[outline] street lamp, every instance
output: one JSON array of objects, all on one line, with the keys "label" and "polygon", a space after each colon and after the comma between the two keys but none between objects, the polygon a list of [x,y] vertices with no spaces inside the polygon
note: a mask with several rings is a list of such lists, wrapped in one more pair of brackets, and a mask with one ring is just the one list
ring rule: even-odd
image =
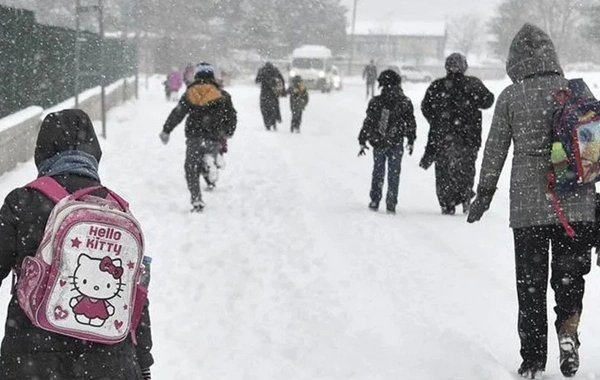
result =
[{"label": "street lamp", "polygon": [[352,21],[351,32],[350,53],[349,59],[348,62],[348,76],[350,76],[352,71],[352,65],[354,56],[354,52],[355,46],[354,47],[355,39],[355,30],[356,22],[357,6],[358,0],[354,0],[353,11]]}]

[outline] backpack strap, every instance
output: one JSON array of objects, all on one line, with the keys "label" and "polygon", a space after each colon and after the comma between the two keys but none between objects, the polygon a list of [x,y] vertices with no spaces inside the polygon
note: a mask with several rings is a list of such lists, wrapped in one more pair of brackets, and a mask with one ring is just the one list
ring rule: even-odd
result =
[{"label": "backpack strap", "polygon": [[56,203],[69,195],[68,191],[54,179],[48,176],[40,177],[26,185],[25,187],[37,190],[49,198]]},{"label": "backpack strap", "polygon": [[570,238],[574,238],[576,236],[576,232],[570,224],[568,218],[560,205],[560,202],[555,190],[555,185],[556,181],[554,172],[548,172],[548,181],[547,194],[551,202],[553,208],[558,218],[566,233]]}]

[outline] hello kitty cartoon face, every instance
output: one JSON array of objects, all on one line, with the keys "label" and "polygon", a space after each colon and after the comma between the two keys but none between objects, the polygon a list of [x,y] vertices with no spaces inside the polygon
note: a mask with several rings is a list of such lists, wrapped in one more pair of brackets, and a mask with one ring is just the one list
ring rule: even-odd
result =
[{"label": "hello kitty cartoon face", "polygon": [[78,265],[72,278],[72,284],[77,291],[82,295],[93,299],[106,300],[114,298],[121,292],[123,285],[121,278],[123,274],[123,270],[120,259],[112,260],[108,255],[102,259],[95,259],[85,254],[81,254],[78,258]]}]

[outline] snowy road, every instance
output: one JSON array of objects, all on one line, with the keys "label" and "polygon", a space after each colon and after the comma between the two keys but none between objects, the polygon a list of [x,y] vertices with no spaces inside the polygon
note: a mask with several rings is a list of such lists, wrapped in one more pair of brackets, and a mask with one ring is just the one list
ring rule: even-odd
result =
[{"label": "snowy road", "polygon": [[[147,253],[153,257],[152,312],[156,364],[153,370],[155,379],[258,380],[369,380],[512,379],[519,363],[511,233],[508,227],[508,165],[492,208],[478,225],[467,225],[464,216],[441,217],[435,195],[433,172],[417,168],[429,127],[417,111],[418,139],[414,157],[404,156],[397,216],[366,211],[372,158],[357,158],[357,137],[366,106],[362,85],[350,81],[342,92],[329,94],[312,93],[300,135],[290,135],[288,98],[283,100],[284,123],[276,133],[264,131],[258,107],[258,89],[253,86],[235,86],[230,89],[240,120],[217,190],[204,196],[207,206],[203,215],[188,214],[188,194],[183,175],[184,144],[183,124],[176,129],[168,146],[162,146],[157,135],[173,104],[164,102],[160,81],[152,81],[140,100],[111,111],[101,168],[102,180],[127,198],[146,231]],[[589,276],[581,333],[582,341],[580,379],[596,379],[600,374],[600,284],[596,267]],[[0,196],[30,180],[36,174],[32,161],[0,178]],[[554,332],[550,332],[548,379],[560,379]],[[425,85],[407,84],[406,91],[418,110]],[[489,86],[497,95],[507,82],[490,82]],[[2,289],[2,305],[6,304],[8,285],[6,280]],[[487,129],[492,111],[483,117]]]}]

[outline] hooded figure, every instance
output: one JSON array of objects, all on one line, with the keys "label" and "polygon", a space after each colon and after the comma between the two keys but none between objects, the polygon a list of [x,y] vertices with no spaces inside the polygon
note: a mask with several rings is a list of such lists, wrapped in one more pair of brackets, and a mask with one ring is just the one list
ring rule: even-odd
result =
[{"label": "hooded figure", "polygon": [[377,212],[381,198],[385,175],[386,160],[388,169],[388,188],[386,200],[387,212],[394,215],[396,209],[402,158],[404,151],[404,139],[407,138],[407,149],[411,155],[416,137],[416,124],[412,102],[403,92],[401,86],[401,76],[391,70],[385,70],[380,74],[378,81],[381,88],[381,94],[373,98],[369,103],[366,117],[358,138],[361,148],[358,156],[364,155],[367,148],[367,141],[373,148],[374,164],[371,187],[369,209]]},{"label": "hooded figure", "polygon": [[568,87],[552,41],[546,33],[534,25],[525,24],[512,41],[506,66],[506,70],[513,83],[500,94],[485,147],[476,199],[469,213],[468,222],[478,221],[490,205],[511,145],[514,146],[510,187],[510,225],[513,229],[519,313],[518,328],[521,345],[522,364],[518,371],[523,377],[536,378],[545,370],[547,358],[547,319],[546,296],[549,267],[549,247],[552,246],[550,283],[555,292],[556,306],[555,326],[559,339],[561,372],[570,378],[577,372],[579,364],[578,351],[578,328],[584,290],[584,275],[590,271],[593,222],[595,218],[595,185],[583,186],[572,192],[559,194],[560,204],[576,232],[575,239],[566,235],[547,196],[547,174],[551,171],[552,119],[558,105],[553,96],[557,91]]},{"label": "hooded figure", "polygon": [[426,169],[435,161],[436,192],[443,214],[454,214],[456,205],[462,205],[465,213],[467,212],[472,198],[475,194],[473,190],[476,171],[475,167],[478,151],[481,145],[482,123],[481,109],[491,108],[495,97],[478,78],[464,75],[468,67],[466,58],[462,54],[452,53],[446,60],[446,77],[434,81],[429,87],[421,105],[422,113],[430,124],[430,128],[426,150],[420,165]]},{"label": "hooded figure", "polygon": [[[114,345],[92,343],[53,333],[34,327],[19,305],[14,293],[8,306],[5,334],[0,351],[0,378],[4,380],[47,379],[99,379],[142,380],[142,368],[148,373],[153,360],[150,350],[152,345],[147,304],[137,331],[137,347],[130,338]],[[102,152],[92,124],[87,114],[80,110],[66,110],[49,114],[43,121],[37,140],[34,157],[39,176],[51,176],[70,193],[88,187],[100,185],[98,166]],[[44,234],[46,222],[55,203],[38,191],[27,187],[22,187],[13,190],[5,199],[0,212],[0,281],[4,280],[14,268],[20,268],[24,257],[35,255]],[[98,196],[106,196],[106,192],[97,192]]]},{"label": "hooded figure", "polygon": [[177,105],[169,115],[160,134],[160,138],[164,144],[168,143],[170,134],[179,123],[187,116],[185,129],[186,143],[185,175],[191,197],[192,212],[202,211],[204,207],[200,185],[200,175],[204,177],[210,190],[215,187],[218,176],[218,171],[215,160],[222,148],[223,140],[232,137],[237,125],[237,114],[229,94],[221,88],[215,79],[214,67],[207,63],[200,63],[196,69],[195,81],[189,86]]},{"label": "hooded figure", "polygon": [[261,85],[260,101],[260,105],[265,127],[268,130],[276,130],[276,124],[282,121],[279,102],[279,96],[286,93],[284,78],[279,70],[271,62],[267,62],[263,67],[259,69],[255,82]]}]

